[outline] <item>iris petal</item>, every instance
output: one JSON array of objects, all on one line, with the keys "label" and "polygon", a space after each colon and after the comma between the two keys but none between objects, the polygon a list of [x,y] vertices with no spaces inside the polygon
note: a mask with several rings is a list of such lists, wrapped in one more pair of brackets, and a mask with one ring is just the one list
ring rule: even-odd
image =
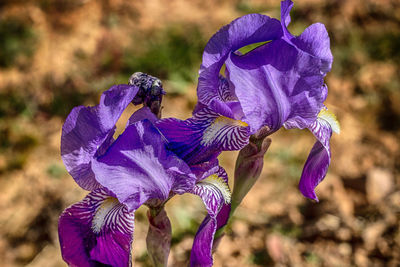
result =
[{"label": "iris petal", "polygon": [[340,127],[336,119],[333,114],[322,108],[317,120],[308,129],[313,133],[317,140],[312,149],[306,161],[299,184],[299,188],[304,196],[319,201],[314,191],[316,187],[325,177],[331,160],[330,141],[333,128],[336,132],[340,131]]},{"label": "iris petal", "polygon": [[236,101],[238,100],[233,89],[232,88],[229,84],[229,81],[224,77],[220,75],[219,77],[218,96],[219,99],[224,102],[229,102]]},{"label": "iris petal", "polygon": [[223,27],[210,39],[205,48],[203,55],[197,90],[199,102],[200,102],[206,105],[218,94],[219,74],[221,68],[230,53],[244,46],[254,43],[276,39],[280,38],[283,33],[281,27],[280,22],[267,16],[258,14],[250,14],[232,21],[230,24]]},{"label": "iris petal", "polygon": [[194,185],[196,178],[192,173],[188,165],[174,154],[166,149],[166,141],[150,121],[146,120],[129,125],[124,132],[112,145],[104,155],[94,160],[92,164],[92,168],[99,183],[106,187],[116,195],[120,202],[124,203],[130,210],[134,210],[150,199],[156,199],[165,200],[169,197],[170,191],[181,194],[191,189]]},{"label": "iris petal", "polygon": [[216,219],[210,216],[207,216],[200,226],[196,234],[193,245],[190,260],[190,266],[195,267],[207,267],[213,265],[212,252],[213,239],[217,228],[217,223]]},{"label": "iris petal", "polygon": [[290,12],[293,6],[293,2],[289,0],[281,1],[281,21],[282,27],[284,31],[284,35],[286,40],[292,43],[299,49],[320,60],[321,71],[325,74],[330,71],[331,66],[333,59],[332,54],[330,50],[330,41],[329,36],[324,25],[320,23],[315,23],[310,26],[299,36],[294,36],[288,31],[287,27],[291,21],[290,16]]},{"label": "iris petal", "polygon": [[[198,88],[198,94],[199,102],[211,108],[217,98],[221,101],[221,95],[218,77],[221,66],[225,63],[229,87],[232,95],[237,97],[244,114],[244,119],[250,126],[250,132],[254,133],[264,126],[268,126],[272,132],[277,130],[284,125],[289,128],[306,128],[315,120],[324,100],[327,94],[327,89],[323,79],[326,74],[330,69],[333,58],[330,49],[330,43],[328,34],[324,26],[318,23],[310,26],[299,36],[294,36],[286,29],[290,22],[290,11],[293,6],[292,1],[286,0],[281,3],[281,22],[262,15],[252,14],[240,18],[225,26],[211,38],[205,50],[201,67]],[[271,41],[243,55],[236,53],[237,49],[243,46],[265,41]]]},{"label": "iris petal", "polygon": [[199,195],[202,199],[207,209],[208,214],[200,226],[196,234],[193,245],[190,262],[192,266],[212,266],[213,262],[212,255],[212,250],[214,238],[217,229],[226,223],[229,216],[229,211],[230,193],[227,183],[227,175],[225,171],[221,166],[217,171],[217,172],[197,183],[192,193]]},{"label": "iris petal", "polygon": [[207,105],[198,102],[193,112],[195,114],[200,111],[207,107],[211,110],[223,116],[234,118],[239,120],[244,117],[240,104],[235,94],[234,90],[227,79],[221,75],[219,77],[218,90],[217,95],[215,95],[213,99],[209,101]]},{"label": "iris petal", "polygon": [[251,133],[255,132],[263,126],[267,126],[274,131],[278,130],[284,123],[288,121],[300,128],[305,128],[315,120],[318,113],[326,96],[324,89],[323,75],[321,75],[320,60],[308,55],[291,44],[284,40],[275,40],[250,52],[243,56],[239,56],[232,54],[226,62],[226,67],[229,74],[228,78],[232,83],[235,88],[235,92],[241,104],[245,117],[251,128]]},{"label": "iris petal", "polygon": [[210,175],[196,184],[192,191],[192,193],[197,195],[201,197],[206,207],[208,212],[211,216],[215,216],[219,211],[224,203],[229,204],[231,200],[231,193],[227,183],[227,175],[223,168],[219,167],[218,171],[214,174]]},{"label": "iris petal", "polygon": [[134,214],[128,211],[126,207],[111,196],[107,190],[103,188],[99,188],[89,194],[81,201],[69,207],[61,214],[59,222],[59,235],[62,254],[64,260],[71,266],[83,266],[91,267],[103,264],[119,267],[131,266],[131,246],[133,239],[132,235],[134,228]]},{"label": "iris petal", "polygon": [[156,125],[169,142],[168,147],[190,165],[198,164],[207,161],[213,160],[219,155],[221,151],[230,150],[236,150],[240,149],[248,143],[249,131],[247,124],[239,120],[232,119],[228,117],[222,116],[208,108],[205,108],[195,113],[193,117],[184,121],[172,118],[167,119],[163,119],[157,122]]},{"label": "iris petal", "polygon": [[62,158],[67,170],[75,180],[83,189],[90,190],[94,190],[100,186],[94,178],[94,175],[91,169],[91,163],[94,157],[105,150],[113,141],[112,137],[115,130],[115,125],[122,113],[135,96],[138,90],[136,86],[120,85],[116,85],[103,93],[99,105],[92,107],[88,107],[80,106],[73,109],[67,118],[63,126],[61,141],[61,152]]},{"label": "iris petal", "polygon": [[287,27],[290,23],[291,21],[290,12],[293,6],[293,2],[290,0],[286,0],[281,2],[281,21],[282,27],[284,31],[285,36],[292,37],[293,37],[289,32],[287,29]]},{"label": "iris petal", "polygon": [[154,124],[158,119],[155,114],[152,113],[149,107],[144,106],[132,114],[127,123],[127,127],[130,125],[135,123],[136,122],[144,120],[148,120],[152,123]]}]

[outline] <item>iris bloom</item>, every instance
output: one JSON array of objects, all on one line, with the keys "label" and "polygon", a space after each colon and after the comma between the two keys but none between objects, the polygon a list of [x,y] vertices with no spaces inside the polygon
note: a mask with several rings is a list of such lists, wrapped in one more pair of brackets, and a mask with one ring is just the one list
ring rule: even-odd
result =
[{"label": "iris bloom", "polygon": [[80,202],[66,209],[60,217],[59,226],[59,233],[62,253],[64,260],[72,266],[94,266],[98,263],[109,264],[113,266],[128,266],[130,262],[131,244],[132,240],[134,211],[143,204],[151,200],[155,199],[161,202],[167,200],[171,194],[181,194],[193,189],[196,179],[188,165],[171,152],[165,150],[165,140],[151,122],[156,119],[146,106],[131,117],[125,131],[115,141],[113,137],[115,129],[115,124],[125,108],[133,100],[139,90],[138,86],[117,85],[102,94],[100,105],[93,107],[77,107],[72,110],[63,127],[61,153],[67,169],[78,184],[83,188],[92,192]]},{"label": "iris bloom", "polygon": [[[134,212],[143,204],[153,207],[160,207],[175,194],[192,193],[201,197],[211,218],[215,220],[223,204],[230,202],[230,192],[227,186],[227,177],[225,172],[216,161],[190,166],[167,148],[167,140],[154,125],[157,119],[148,106],[142,108],[132,115],[123,133],[114,141],[115,124],[128,104],[132,102],[136,104],[138,92],[143,89],[140,85],[117,85],[103,93],[99,105],[92,107],[77,107],[72,110],[63,126],[61,152],[64,163],[70,174],[81,187],[91,192],[81,201],[67,208],[59,218],[59,235],[63,259],[71,266],[99,266],[103,264],[122,267],[131,265],[131,245],[133,240],[134,222]],[[208,254],[211,258],[211,250],[206,246],[197,246],[196,242],[193,250],[200,254]]]},{"label": "iris bloom", "polygon": [[[295,128],[303,129],[307,128],[313,133],[317,140],[306,162],[300,181],[300,189],[304,196],[317,200],[314,189],[325,176],[331,159],[329,144],[332,131],[339,132],[340,128],[335,116],[327,110],[323,103],[327,96],[327,87],[324,82],[325,75],[330,71],[333,58],[331,53],[329,36],[323,24],[317,23],[310,26],[299,36],[294,36],[286,29],[290,22],[290,13],[293,3],[289,0],[281,2],[281,21],[261,14],[250,14],[239,18],[222,28],[210,39],[205,48],[201,65],[197,90],[199,103],[191,119],[183,121],[172,119],[161,120],[158,126],[171,143],[174,152],[192,160],[191,151],[207,151],[203,154],[208,157],[216,157],[221,150],[233,150],[242,148],[248,141],[248,137],[264,127],[268,127],[271,134],[283,126],[288,129]],[[242,47],[256,44],[260,46],[244,54],[239,51]],[[220,70],[225,65],[225,77],[221,77]]]}]

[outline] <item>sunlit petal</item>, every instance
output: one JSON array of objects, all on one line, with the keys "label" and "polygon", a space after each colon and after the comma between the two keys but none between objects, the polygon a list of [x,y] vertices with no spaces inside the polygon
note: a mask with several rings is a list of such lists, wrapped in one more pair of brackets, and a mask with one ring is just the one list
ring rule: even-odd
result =
[{"label": "sunlit petal", "polygon": [[248,143],[249,131],[247,124],[242,121],[223,116],[213,111],[208,108],[204,108],[196,113],[193,117],[184,121],[172,118],[160,120],[156,124],[159,129],[168,140],[170,149],[186,161],[189,165],[193,165],[214,159],[219,155],[221,151],[232,150],[239,150]]},{"label": "sunlit petal", "polygon": [[61,140],[61,152],[62,158],[67,170],[75,180],[83,189],[92,190],[100,186],[94,178],[94,175],[91,169],[91,163],[95,155],[103,151],[103,145],[109,146],[113,140],[112,136],[115,130],[115,125],[122,113],[135,96],[138,90],[136,86],[120,85],[116,85],[103,93],[99,105],[92,107],[88,107],[80,106],[73,109],[67,118],[63,126]]}]

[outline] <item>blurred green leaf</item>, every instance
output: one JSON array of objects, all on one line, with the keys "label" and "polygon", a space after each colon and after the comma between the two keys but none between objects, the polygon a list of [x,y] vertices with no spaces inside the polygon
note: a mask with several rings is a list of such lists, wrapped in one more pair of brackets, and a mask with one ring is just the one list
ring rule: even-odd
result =
[{"label": "blurred green leaf", "polygon": [[67,171],[65,170],[64,166],[57,163],[54,163],[49,166],[48,166],[47,170],[47,174],[53,178],[60,178],[65,175],[66,175]]},{"label": "blurred green leaf", "polygon": [[[185,82],[195,82],[197,75],[197,71],[200,65],[201,57],[205,44],[205,39],[202,35],[198,27],[193,25],[175,25],[166,28],[164,31],[149,35],[141,38],[136,37],[136,40],[142,40],[141,42],[135,41],[130,48],[126,50],[123,57],[122,70],[127,76],[138,71],[145,72],[164,80],[170,80],[176,84],[178,91],[185,87]],[[138,47],[142,48],[141,52]]]},{"label": "blurred green leaf", "polygon": [[25,22],[20,19],[16,18],[8,18],[6,19],[0,20],[0,67],[7,68],[17,64],[27,65],[35,50],[37,41],[37,37],[32,27]]}]

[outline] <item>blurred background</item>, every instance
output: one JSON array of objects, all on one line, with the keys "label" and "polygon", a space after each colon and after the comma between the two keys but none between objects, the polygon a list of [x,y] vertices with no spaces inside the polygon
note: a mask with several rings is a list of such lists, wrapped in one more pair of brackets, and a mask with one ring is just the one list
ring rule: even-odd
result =
[{"label": "blurred background", "polygon": [[[168,94],[165,98],[163,117],[189,118],[196,101],[196,82],[203,49],[208,39],[222,26],[241,15],[256,12],[280,18],[279,0],[190,0],[157,0],[135,1],[109,0],[62,0],[12,1],[2,0],[0,4],[0,266],[66,266],[60,255],[57,232],[58,216],[67,206],[82,199],[87,193],[78,187],[66,171],[60,157],[60,135],[63,122],[74,105],[97,105],[101,93],[113,84],[126,83],[133,72],[142,71],[161,78]],[[296,0],[289,29],[297,35],[312,23],[321,22],[325,24],[331,38],[331,46],[334,57],[333,70],[325,77],[330,91],[326,104],[338,116],[342,129],[341,135],[334,134],[331,143],[333,158],[328,174],[317,190],[320,202],[316,203],[304,198],[297,188],[303,165],[314,142],[313,136],[307,131],[281,130],[272,136],[272,145],[265,158],[264,170],[258,182],[239,208],[214,258],[217,266],[400,266],[400,75],[400,1],[391,0]],[[173,241],[170,259],[171,266],[186,266],[195,232],[205,213],[202,202],[194,196],[184,195],[175,198],[166,205],[173,224]],[[136,213],[134,256],[136,266],[151,266],[145,248],[145,237],[147,229],[146,207]],[[232,177],[236,151],[221,155],[221,163]],[[125,113],[121,121],[128,119]]]}]

